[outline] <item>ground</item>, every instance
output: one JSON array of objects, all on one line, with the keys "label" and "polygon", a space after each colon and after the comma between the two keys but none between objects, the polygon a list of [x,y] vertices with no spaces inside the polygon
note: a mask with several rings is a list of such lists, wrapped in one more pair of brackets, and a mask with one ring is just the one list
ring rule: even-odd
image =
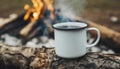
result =
[{"label": "ground", "polygon": [[[120,23],[120,4],[119,6],[120,0],[88,0],[88,3],[86,9],[84,11],[82,16],[80,17],[82,17],[89,20],[93,21],[102,25],[104,25],[119,32],[120,32],[120,27],[119,29]],[[14,13],[18,14],[22,14],[24,11],[23,6],[24,8],[24,5],[28,3],[29,4],[31,4],[31,0],[1,0],[0,3],[0,17],[1,17],[5,18],[9,16],[9,14]],[[117,17],[119,19],[115,22],[113,22],[112,23],[111,18],[114,20],[116,20]]]}]

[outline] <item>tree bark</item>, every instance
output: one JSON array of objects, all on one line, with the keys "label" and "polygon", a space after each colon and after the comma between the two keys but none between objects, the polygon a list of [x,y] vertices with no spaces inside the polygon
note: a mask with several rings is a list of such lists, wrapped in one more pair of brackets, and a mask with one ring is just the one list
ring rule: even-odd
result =
[{"label": "tree bark", "polygon": [[7,45],[3,44],[0,44],[0,69],[119,69],[120,67],[120,55],[116,54],[109,54],[93,53],[88,53],[82,57],[73,59],[66,59],[59,57],[55,54],[54,48],[48,48],[44,47],[40,48],[34,48],[21,46],[17,47]]}]

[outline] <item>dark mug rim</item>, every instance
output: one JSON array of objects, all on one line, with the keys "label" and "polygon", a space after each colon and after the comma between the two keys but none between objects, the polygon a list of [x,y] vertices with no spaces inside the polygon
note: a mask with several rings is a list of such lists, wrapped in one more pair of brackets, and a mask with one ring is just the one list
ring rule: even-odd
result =
[{"label": "dark mug rim", "polygon": [[[84,29],[88,27],[88,24],[84,22],[64,22],[62,23],[57,23],[52,25],[53,28],[57,30],[67,30],[65,31],[74,30],[79,30]],[[81,27],[73,28],[66,29],[64,28],[60,28],[57,26],[66,26],[64,25],[69,26],[71,25],[75,26],[79,26]]]}]

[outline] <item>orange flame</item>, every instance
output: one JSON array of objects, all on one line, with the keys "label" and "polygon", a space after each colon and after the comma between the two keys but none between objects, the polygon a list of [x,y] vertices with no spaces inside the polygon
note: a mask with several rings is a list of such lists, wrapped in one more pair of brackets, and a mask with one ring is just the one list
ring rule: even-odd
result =
[{"label": "orange flame", "polygon": [[[54,11],[53,4],[53,0],[32,0],[33,6],[31,7],[30,5],[26,4],[24,7],[25,10],[27,11],[24,17],[24,20],[26,20],[30,19],[31,22],[43,17],[44,17],[44,12],[47,10],[51,11],[50,12],[50,17],[53,21],[54,17]],[[32,16],[31,17],[31,15],[32,15]]]}]

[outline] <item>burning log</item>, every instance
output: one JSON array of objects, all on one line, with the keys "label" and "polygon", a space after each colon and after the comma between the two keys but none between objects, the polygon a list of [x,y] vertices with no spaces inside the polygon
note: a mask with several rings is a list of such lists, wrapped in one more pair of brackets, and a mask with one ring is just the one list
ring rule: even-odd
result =
[{"label": "burning log", "polygon": [[20,35],[25,36],[27,36],[31,30],[34,25],[35,25],[37,20],[39,20],[44,17],[45,19],[45,16],[44,15],[47,10],[51,11],[50,12],[50,19],[53,20],[54,20],[54,15],[53,11],[54,13],[53,2],[52,0],[32,0],[33,6],[34,7],[30,7],[27,3],[24,8],[26,11],[26,13],[24,17],[24,20],[30,20],[30,23],[26,26],[20,31]]},{"label": "burning log", "polygon": [[37,27],[28,37],[28,39],[33,38],[36,34],[36,33],[40,31],[41,27]]},{"label": "burning log", "polygon": [[34,21],[30,23],[26,26],[20,31],[20,35],[24,36],[28,36],[29,33],[34,25],[35,25],[36,21]]},{"label": "burning log", "polygon": [[43,2],[40,0],[32,0],[33,6],[31,9],[29,5],[25,5],[24,9],[27,11],[24,17],[24,20],[26,20],[30,19],[30,23],[26,26],[20,31],[20,35],[25,36],[27,36],[31,30],[32,28],[35,24],[38,19],[42,17],[41,16],[44,14],[41,14],[43,9]]},{"label": "burning log", "polygon": [[72,69],[70,68],[75,69],[90,69],[88,68],[95,69],[119,69],[120,67],[120,55],[114,54],[108,54],[92,53],[88,53],[84,56],[80,58],[72,59],[67,59],[61,58],[57,56],[56,55],[54,49],[55,48],[48,48],[44,47],[40,48],[33,48],[21,46],[17,47],[5,45],[4,44],[0,44],[0,69]]}]

